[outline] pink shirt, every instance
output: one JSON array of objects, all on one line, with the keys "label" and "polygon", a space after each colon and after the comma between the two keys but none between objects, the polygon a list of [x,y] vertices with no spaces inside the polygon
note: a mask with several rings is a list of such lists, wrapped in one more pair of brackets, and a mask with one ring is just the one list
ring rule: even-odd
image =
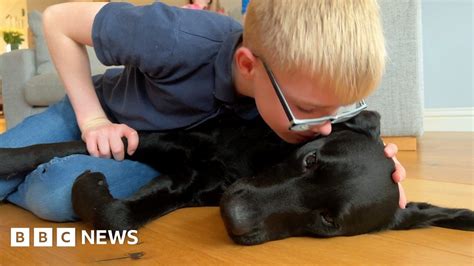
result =
[{"label": "pink shirt", "polygon": [[198,5],[200,4],[189,4],[182,6],[183,8],[194,9],[198,10],[202,10],[206,7],[202,6]]}]

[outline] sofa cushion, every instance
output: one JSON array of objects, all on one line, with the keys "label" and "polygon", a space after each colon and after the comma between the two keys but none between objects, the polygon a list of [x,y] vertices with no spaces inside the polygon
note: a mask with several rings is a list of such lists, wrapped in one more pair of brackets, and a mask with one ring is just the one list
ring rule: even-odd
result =
[{"label": "sofa cushion", "polygon": [[31,11],[28,16],[28,22],[35,39],[35,49],[36,51],[35,56],[36,62],[37,74],[51,73],[55,71],[53,64],[52,64],[42,28],[42,14],[37,11]]},{"label": "sofa cushion", "polygon": [[[64,86],[60,80],[59,76],[55,73],[48,73],[34,76],[27,82],[23,88],[24,92],[24,96],[26,101],[30,106],[37,107],[45,107],[50,105],[60,100],[65,94]],[[107,68],[103,65],[97,64],[91,69],[92,76],[104,73]]]},{"label": "sofa cushion", "polygon": [[46,73],[48,74],[37,75],[32,78],[25,84],[24,89],[24,94],[26,102],[30,105],[35,107],[44,106],[48,106],[60,100],[65,94],[64,88],[57,74],[53,73]]}]

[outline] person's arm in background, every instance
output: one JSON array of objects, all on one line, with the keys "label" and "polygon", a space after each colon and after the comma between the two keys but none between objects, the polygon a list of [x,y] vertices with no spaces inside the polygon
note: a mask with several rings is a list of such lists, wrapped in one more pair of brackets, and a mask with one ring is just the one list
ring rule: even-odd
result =
[{"label": "person's arm in background", "polygon": [[81,130],[83,139],[86,143],[88,151],[92,156],[110,158],[111,152],[115,159],[122,160],[124,156],[124,146],[121,138],[125,136],[128,140],[127,154],[132,154],[138,145],[138,135],[135,130],[123,124],[113,124],[107,118],[100,104],[92,82],[89,59],[84,45],[92,46],[92,26],[95,16],[106,3],[82,3],[78,2],[60,4],[48,7],[43,14],[43,26],[49,51],[58,73],[63,83],[74,110],[78,124]]},{"label": "person's arm in background", "polygon": [[245,19],[246,11],[247,11],[247,7],[250,1],[251,0],[241,0],[242,4],[241,11],[242,19],[242,23]]}]

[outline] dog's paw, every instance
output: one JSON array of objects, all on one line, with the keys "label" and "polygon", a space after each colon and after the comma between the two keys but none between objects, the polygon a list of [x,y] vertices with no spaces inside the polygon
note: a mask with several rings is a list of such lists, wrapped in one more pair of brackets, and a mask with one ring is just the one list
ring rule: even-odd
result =
[{"label": "dog's paw", "polygon": [[92,224],[95,229],[114,230],[118,231],[136,229],[128,207],[124,202],[113,198],[109,191],[107,182],[105,177],[102,173],[86,171],[78,177],[76,179],[73,186],[72,195],[72,199],[74,211],[78,214],[81,219]]},{"label": "dog's paw", "polygon": [[103,211],[107,205],[114,201],[114,199],[109,191],[107,182],[104,175],[102,173],[86,171],[75,179],[72,189],[72,199],[73,209],[80,218],[87,221],[92,221],[97,214],[103,212]]},{"label": "dog's paw", "polygon": [[102,173],[98,172],[86,171],[77,177],[73,185],[72,191],[73,197],[79,197],[81,201],[87,201],[108,200],[113,199],[108,189],[108,184],[105,177]]}]

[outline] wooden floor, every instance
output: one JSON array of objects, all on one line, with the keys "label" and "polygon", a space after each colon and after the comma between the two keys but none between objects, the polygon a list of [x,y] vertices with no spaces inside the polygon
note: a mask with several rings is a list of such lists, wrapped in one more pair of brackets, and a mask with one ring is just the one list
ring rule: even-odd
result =
[{"label": "wooden floor", "polygon": [[[139,244],[134,246],[122,245],[81,245],[79,240],[77,246],[72,248],[59,247],[47,248],[32,247],[26,248],[10,248],[10,228],[15,227],[28,227],[32,230],[36,227],[74,227],[78,230],[92,230],[81,223],[53,223],[40,220],[28,212],[9,204],[0,204],[0,265],[31,264],[35,263],[59,265],[78,263],[131,264],[129,254],[143,252],[144,256],[134,262],[144,264],[184,264],[188,265],[209,264],[378,264],[474,265],[474,233],[437,228],[422,229],[409,231],[394,231],[350,237],[340,237],[328,239],[302,238],[292,238],[249,247],[235,245],[227,236],[217,208],[192,208],[176,211],[149,224],[139,231]],[[410,152],[399,152],[399,159],[408,170],[408,179],[403,183],[409,200],[416,201],[427,201],[442,206],[474,208],[473,195],[473,153],[474,133],[427,133],[418,141],[418,150]]]}]

